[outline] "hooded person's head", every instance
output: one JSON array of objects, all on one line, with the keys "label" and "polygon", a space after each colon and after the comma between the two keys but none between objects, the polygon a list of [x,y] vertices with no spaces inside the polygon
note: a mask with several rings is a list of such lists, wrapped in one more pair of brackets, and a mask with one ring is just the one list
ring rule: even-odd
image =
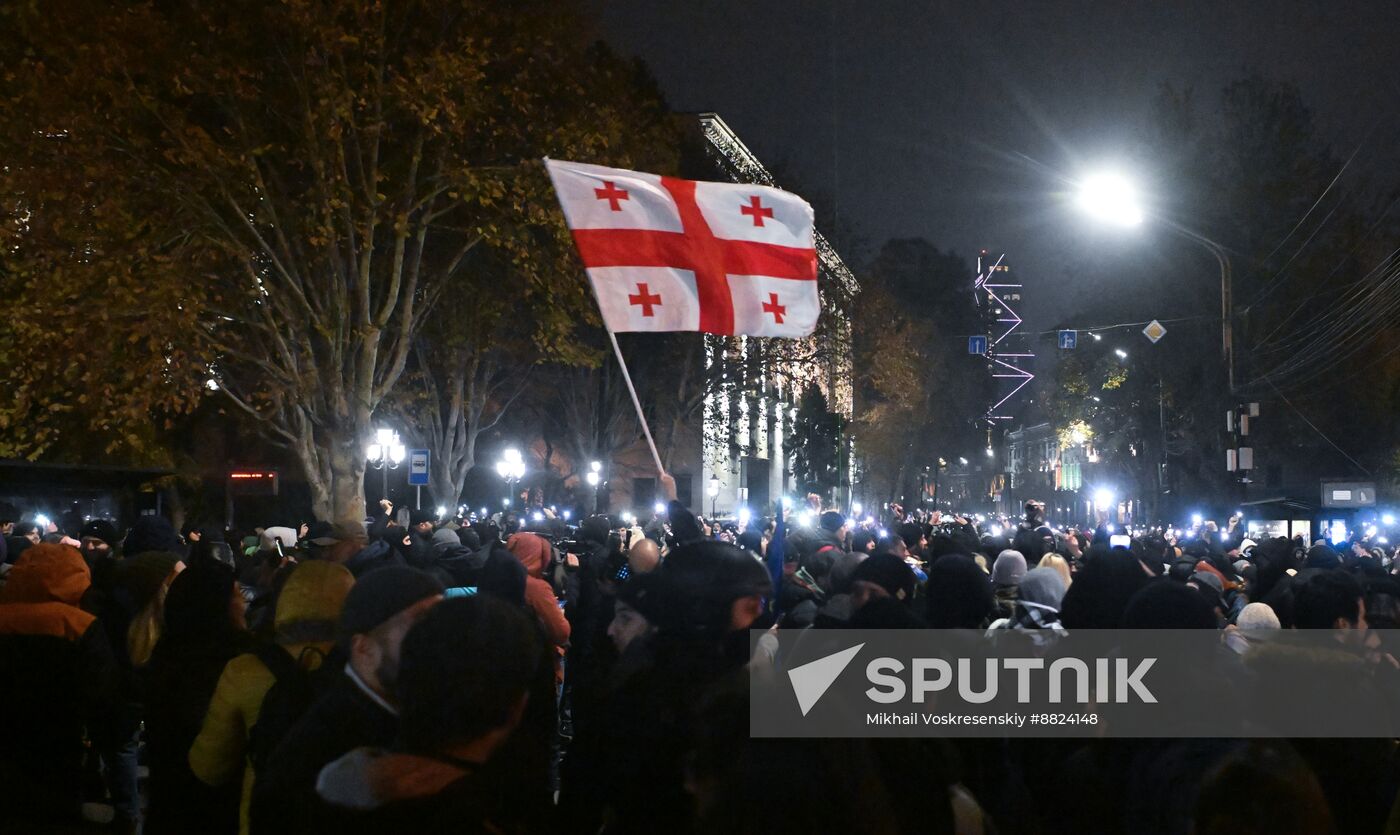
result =
[{"label": "hooded person's head", "polygon": [[1044,567],[1034,569],[1026,573],[1019,584],[1020,594],[1019,600],[1023,604],[1058,613],[1060,609],[1066,590],[1062,577],[1054,568]]},{"label": "hooded person's head", "polygon": [[715,541],[702,541],[681,546],[672,551],[654,574],[657,578],[660,605],[658,627],[664,632],[695,637],[719,638],[732,631],[747,629],[762,613],[763,598],[772,593],[772,581],[765,566],[750,553],[731,545]]},{"label": "hooded person's head", "polygon": [[1129,599],[1151,579],[1136,558],[1123,551],[1109,552],[1105,551],[1087,559],[1063,598],[1061,609],[1061,621],[1068,629],[1118,629]]},{"label": "hooded person's head", "polygon": [[185,549],[178,533],[169,520],[162,516],[143,516],[138,518],[128,533],[123,544],[123,554],[132,555],[153,552],[163,552],[180,556],[184,555]]},{"label": "hooded person's head", "polygon": [[942,628],[975,629],[980,627],[995,608],[993,589],[987,576],[970,557],[958,554],[950,554],[940,558],[931,565],[928,572],[925,622],[931,627]]},{"label": "hooded person's head", "polygon": [[1206,597],[1190,586],[1164,579],[1153,580],[1136,592],[1128,602],[1123,612],[1121,627],[1127,629],[1215,629],[1219,626],[1215,612]]},{"label": "hooded person's head", "polygon": [[1008,549],[1000,552],[992,567],[992,582],[998,586],[1014,586],[1019,584],[1027,572],[1027,564],[1024,555],[1019,551]]},{"label": "hooded person's head", "polygon": [[524,605],[527,573],[520,560],[502,544],[496,543],[491,549],[478,574],[477,586],[479,593],[493,596],[517,606]]},{"label": "hooded person's head", "polygon": [[58,544],[39,544],[26,549],[14,563],[0,592],[0,604],[27,604],[47,612],[45,634],[54,634],[51,630],[54,625],[61,625],[61,637],[71,640],[81,638],[96,619],[90,614],[78,608],[78,603],[91,584],[91,574],[86,562],[76,548]]},{"label": "hooded person's head", "polygon": [[79,552],[70,546],[44,543],[27,548],[9,571],[5,585],[0,588],[0,603],[31,604],[60,603],[76,607],[91,584],[90,570]]},{"label": "hooded person's head", "polygon": [[1306,569],[1331,569],[1340,568],[1342,564],[1341,556],[1327,545],[1316,545],[1309,549],[1303,566]]},{"label": "hooded person's head", "polygon": [[597,545],[604,545],[608,543],[611,527],[608,517],[601,515],[593,515],[584,519],[579,526],[577,535],[579,540]]},{"label": "hooded person's head", "polygon": [[463,527],[459,528],[456,532],[457,539],[461,546],[473,551],[479,550],[482,545],[481,539],[476,531],[469,527]]},{"label": "hooded person's head", "polygon": [[840,512],[832,510],[824,512],[819,516],[819,524],[823,531],[835,535],[839,535],[846,525],[846,519]]},{"label": "hooded person's head", "polygon": [[520,562],[530,577],[541,578],[552,561],[552,547],[548,541],[539,535],[531,533],[515,533],[507,540],[507,548]]},{"label": "hooded person's head", "polygon": [[201,646],[229,640],[246,627],[243,617],[244,601],[238,590],[234,568],[222,562],[204,559],[196,561],[180,572],[170,584],[164,604],[165,629],[163,638],[188,646]]},{"label": "hooded person's head", "polygon": [[312,560],[296,565],[287,578],[278,596],[274,616],[277,643],[284,644],[311,642],[333,642],[337,638],[339,621],[344,602],[355,581],[353,575],[342,565],[326,561]]},{"label": "hooded person's head", "polygon": [[441,555],[449,550],[463,547],[457,531],[449,528],[441,528],[433,532],[431,539],[434,555]]}]

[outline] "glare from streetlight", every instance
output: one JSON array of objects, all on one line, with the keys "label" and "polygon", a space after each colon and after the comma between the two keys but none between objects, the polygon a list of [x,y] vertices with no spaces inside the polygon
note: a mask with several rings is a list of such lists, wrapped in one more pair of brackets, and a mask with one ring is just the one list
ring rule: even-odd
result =
[{"label": "glare from streetlight", "polygon": [[1115,497],[1112,491],[1106,488],[1101,488],[1095,491],[1094,498],[1095,508],[1100,511],[1107,511],[1114,502]]},{"label": "glare from streetlight", "polygon": [[1115,354],[1121,359],[1126,359],[1128,355],[1125,350],[1119,349],[1115,349]]},{"label": "glare from streetlight", "polygon": [[1144,216],[1136,189],[1130,180],[1116,172],[1101,172],[1088,177],[1079,186],[1078,203],[1085,212],[1103,221],[1125,227],[1134,227],[1142,223]]}]

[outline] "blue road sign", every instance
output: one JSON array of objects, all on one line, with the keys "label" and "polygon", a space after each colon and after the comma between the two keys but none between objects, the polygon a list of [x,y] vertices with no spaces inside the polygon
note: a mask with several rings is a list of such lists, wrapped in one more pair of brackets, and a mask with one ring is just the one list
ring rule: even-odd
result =
[{"label": "blue road sign", "polygon": [[1058,334],[1058,343],[1060,349],[1069,350],[1077,349],[1077,331],[1073,330],[1061,330]]},{"label": "blue road sign", "polygon": [[985,355],[987,351],[988,341],[986,336],[978,335],[968,337],[968,353],[971,355]]},{"label": "blue road sign", "polygon": [[410,467],[408,475],[408,485],[413,486],[427,486],[429,482],[429,449],[411,449],[409,453]]}]

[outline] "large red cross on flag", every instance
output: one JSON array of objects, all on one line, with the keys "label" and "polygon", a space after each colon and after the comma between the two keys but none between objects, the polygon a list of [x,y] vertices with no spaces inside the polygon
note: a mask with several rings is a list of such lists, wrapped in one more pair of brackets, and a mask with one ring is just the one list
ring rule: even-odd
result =
[{"label": "large red cross on flag", "polygon": [[580,163],[545,160],[559,200],[595,292],[607,328],[612,331],[697,331],[727,335],[806,337],[814,331],[820,311],[812,207],[795,194],[764,186],[693,181]]}]

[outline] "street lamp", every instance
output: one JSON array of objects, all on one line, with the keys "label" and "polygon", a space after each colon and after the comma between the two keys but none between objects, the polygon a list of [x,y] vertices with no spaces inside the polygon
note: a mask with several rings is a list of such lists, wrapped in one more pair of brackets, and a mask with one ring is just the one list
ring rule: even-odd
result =
[{"label": "street lamp", "polygon": [[711,499],[711,517],[716,516],[716,505],[717,499],[720,489],[720,481],[717,475],[712,475],[708,485],[708,494]]},{"label": "street lamp", "polygon": [[398,468],[406,456],[406,448],[402,443],[397,432],[387,428],[381,428],[376,431],[375,440],[366,447],[366,457],[371,467],[381,471],[381,498],[387,498],[387,470]]},{"label": "street lamp", "polygon": [[601,482],[601,471],[602,467],[601,462],[595,460],[590,463],[590,468],[585,477],[587,482],[593,490],[593,514],[598,513],[599,507],[599,486]]},{"label": "street lamp", "polygon": [[514,487],[525,475],[526,467],[521,454],[519,450],[512,447],[505,450],[500,461],[496,465],[497,474],[506,481],[508,497],[506,503],[509,507],[510,499],[514,494]]},{"label": "street lamp", "polygon": [[[1133,227],[1141,224],[1145,216],[1137,191],[1129,179],[1118,173],[1097,173],[1079,183],[1078,204],[1087,213],[1105,222],[1124,227]],[[1226,367],[1229,391],[1232,396],[1236,390],[1233,357],[1233,311],[1231,269],[1230,260],[1223,246],[1203,235],[1165,218],[1154,218],[1172,231],[1204,247],[1216,260],[1220,268],[1222,316],[1222,353]]]},{"label": "street lamp", "polygon": [[1121,359],[1127,359],[1128,355],[1125,350],[1119,349],[1115,349],[1114,353]]}]

